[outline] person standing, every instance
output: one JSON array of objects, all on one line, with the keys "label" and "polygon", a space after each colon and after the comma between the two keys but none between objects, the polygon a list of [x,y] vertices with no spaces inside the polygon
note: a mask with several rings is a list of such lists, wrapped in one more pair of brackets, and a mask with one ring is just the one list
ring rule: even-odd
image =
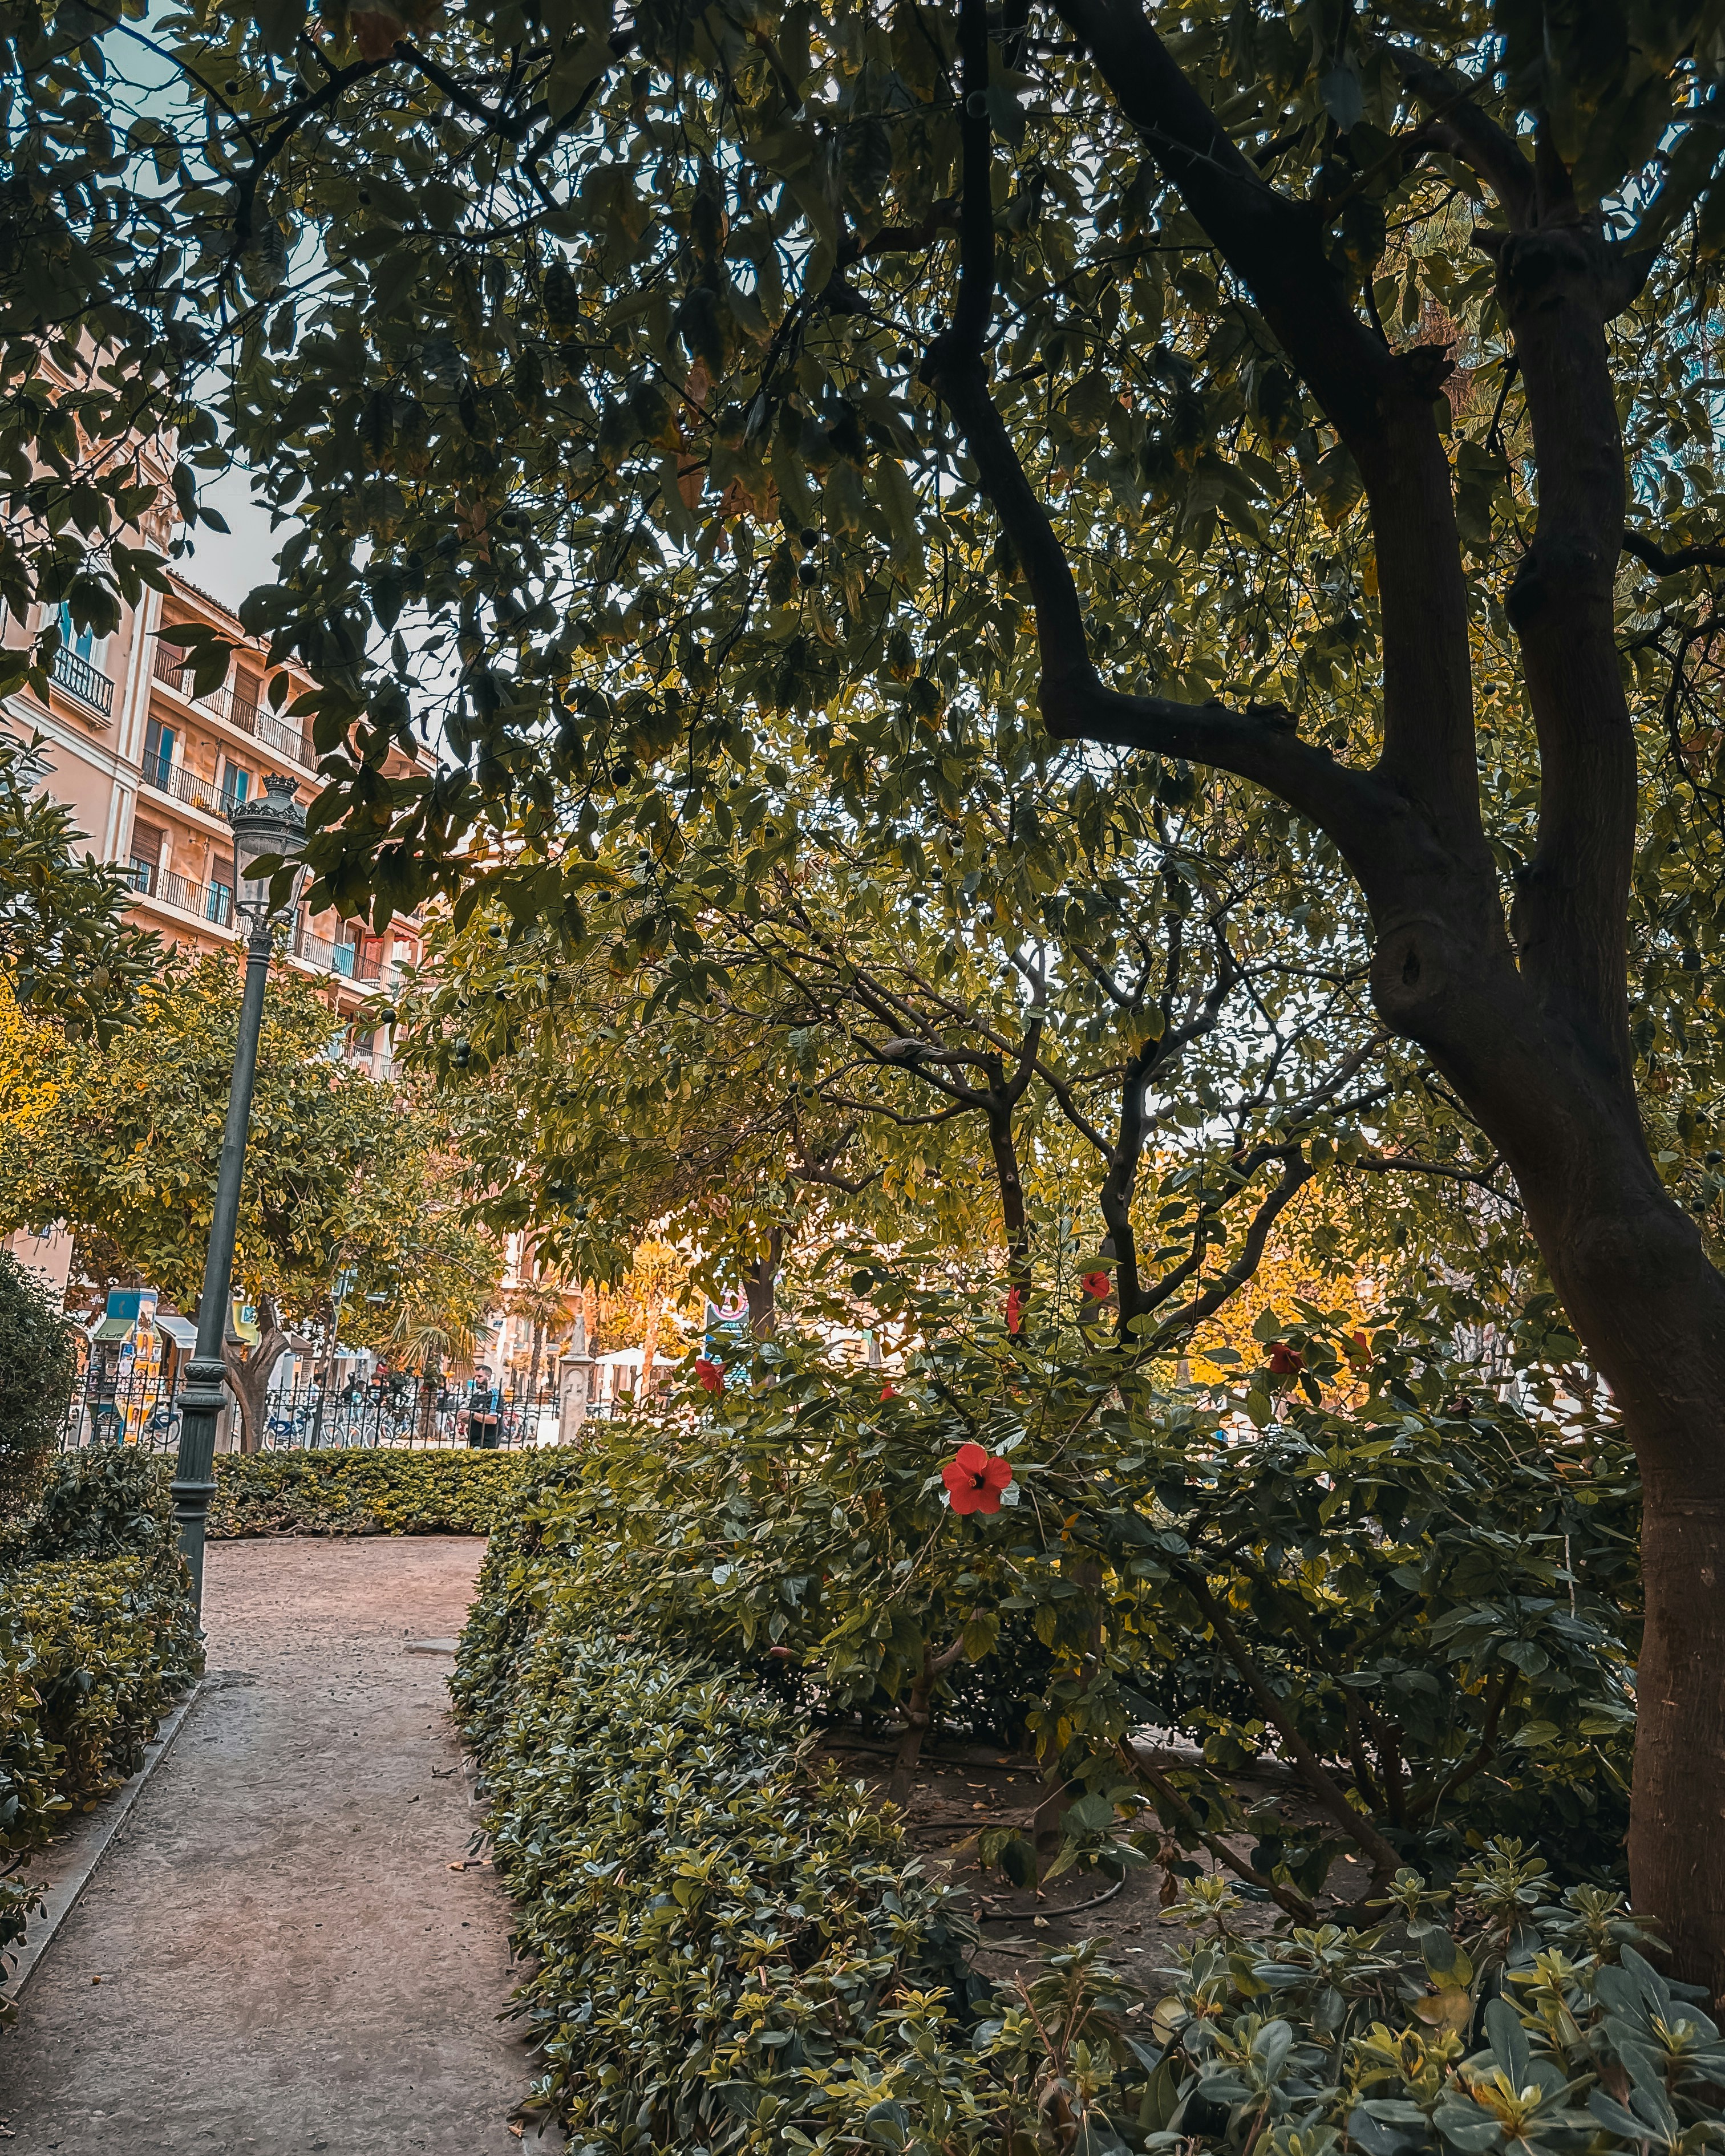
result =
[{"label": "person standing", "polygon": [[468,1413],[468,1442],[470,1448],[496,1449],[498,1445],[501,1406],[501,1394],[493,1383],[490,1371],[482,1368],[475,1375],[470,1394]]}]

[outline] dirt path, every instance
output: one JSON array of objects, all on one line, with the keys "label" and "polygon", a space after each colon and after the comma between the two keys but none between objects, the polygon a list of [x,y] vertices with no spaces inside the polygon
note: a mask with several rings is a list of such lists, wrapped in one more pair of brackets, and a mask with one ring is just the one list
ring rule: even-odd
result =
[{"label": "dirt path", "polygon": [[485,2156],[521,2150],[506,2123],[531,2071],[512,2025],[496,2021],[510,1993],[506,1903],[489,1869],[449,1869],[464,1859],[474,1820],[445,1709],[449,1656],[414,1651],[410,1642],[453,1637],[462,1623],[483,1545],[471,1538],[432,1537],[342,1543],[307,1541],[218,1543],[209,1548],[206,1599],[212,1685],[140,1799],[131,1823],[29,1984],[17,2030],[0,2039],[0,2112],[20,2148],[73,2156],[280,2156],[303,2150]]}]

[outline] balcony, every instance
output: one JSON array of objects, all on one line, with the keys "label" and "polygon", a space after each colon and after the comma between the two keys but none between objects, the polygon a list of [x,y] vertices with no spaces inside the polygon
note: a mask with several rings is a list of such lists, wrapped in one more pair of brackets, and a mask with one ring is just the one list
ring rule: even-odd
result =
[{"label": "balcony", "polygon": [[182,911],[217,928],[226,930],[233,926],[233,898],[231,888],[224,884],[198,884],[176,872],[133,858],[130,865],[130,881],[135,891]]},{"label": "balcony", "polygon": [[401,968],[395,962],[385,962],[377,955],[362,959],[357,948],[351,943],[334,942],[303,929],[293,940],[293,955],[304,964],[336,977],[359,983],[387,983],[393,986],[398,978]]},{"label": "balcony", "polygon": [[153,667],[154,675],[183,696],[257,740],[266,750],[286,757],[308,772],[316,769],[316,754],[308,735],[240,691],[232,680],[204,696],[194,697],[190,686],[191,670],[173,647],[157,643]]},{"label": "balcony", "polygon": [[146,757],[141,775],[144,786],[213,816],[225,817],[228,805],[221,797],[214,783],[193,773],[162,757]]},{"label": "balcony", "polygon": [[73,697],[105,718],[111,716],[114,685],[112,680],[64,642],[56,650],[51,665],[52,678]]}]

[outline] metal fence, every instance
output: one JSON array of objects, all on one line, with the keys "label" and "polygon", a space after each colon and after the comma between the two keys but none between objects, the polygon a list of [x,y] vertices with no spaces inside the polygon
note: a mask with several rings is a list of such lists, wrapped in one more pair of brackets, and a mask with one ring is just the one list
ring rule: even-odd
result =
[{"label": "metal fence", "polygon": [[[388,1372],[365,1378],[344,1378],[331,1387],[315,1379],[269,1394],[261,1446],[265,1450],[468,1447],[517,1449],[557,1442],[558,1435],[556,1405],[546,1383],[531,1398],[523,1377],[490,1396],[490,1404],[465,1383],[439,1383],[412,1373]],[[98,1353],[87,1367],[62,1427],[62,1450],[105,1445],[133,1445],[148,1451],[171,1454],[177,1449],[180,1424],[177,1385],[156,1371],[113,1370]],[[223,1450],[240,1449],[238,1407],[230,1409]]]}]

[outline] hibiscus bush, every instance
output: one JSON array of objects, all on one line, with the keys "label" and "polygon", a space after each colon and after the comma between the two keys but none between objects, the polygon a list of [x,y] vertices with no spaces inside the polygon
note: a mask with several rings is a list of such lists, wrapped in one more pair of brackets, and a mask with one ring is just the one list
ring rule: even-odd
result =
[{"label": "hibiscus bush", "polygon": [[[597,1428],[531,1510],[570,1578],[603,1578],[608,1604],[638,1638],[773,1672],[819,1713],[861,1716],[901,1735],[906,1760],[931,1727],[1017,1733],[1039,1749],[1064,1819],[1063,1864],[1214,1859],[1304,1921],[1338,1851],[1362,1856],[1381,1882],[1406,1860],[1452,1870],[1491,1832],[1546,1830],[1579,1871],[1614,1861],[1623,1828],[1637,1600],[1631,1468],[1615,1430],[1564,1404],[1545,1365],[1538,1310],[1521,1327],[1517,1389],[1486,1385],[1452,1353],[1444,1313],[1371,1329],[1310,1309],[1234,1387],[1168,1389],[1166,1370],[1133,1363],[1102,1326],[984,1317],[955,1299],[922,1297],[899,1313],[916,1344],[895,1376],[837,1365],[796,1337],[737,1350],[715,1391],[696,1373],[653,1445]],[[1243,1813],[1234,1785],[1242,1768],[1269,1758],[1286,1777],[1289,1802]],[[1035,1853],[1000,1843],[988,1853],[1022,1875]]]},{"label": "hibiscus bush", "polygon": [[[580,2156],[673,2148],[742,2156],[883,2149],[904,2156],[1229,2156],[1261,2148],[1267,2156],[1694,2156],[1725,2136],[1718,2102],[1725,2047],[1694,1992],[1660,1976],[1656,1930],[1606,1887],[1558,1881],[1543,1860],[1512,1839],[1488,1840],[1444,1880],[1401,1867],[1356,1923],[1243,1925],[1241,1897],[1219,1871],[1197,1877],[1166,1914],[1184,1935],[1147,1989],[1125,1980],[1096,1941],[1053,1951],[999,1985],[978,1973],[963,1902],[919,1874],[895,1816],[812,1759],[801,1719],[724,1656],[642,1652],[650,1603],[616,1599],[648,1542],[568,1537],[593,1486],[567,1459],[521,1494],[515,1522],[494,1537],[456,1669],[457,1708],[485,1777],[494,1856],[514,1898],[529,1972],[518,1998],[543,2065],[527,2111],[563,2125]],[[666,1445],[653,1486],[687,1492],[694,1471]],[[1026,1458],[1022,1512],[1038,1478]]]}]

